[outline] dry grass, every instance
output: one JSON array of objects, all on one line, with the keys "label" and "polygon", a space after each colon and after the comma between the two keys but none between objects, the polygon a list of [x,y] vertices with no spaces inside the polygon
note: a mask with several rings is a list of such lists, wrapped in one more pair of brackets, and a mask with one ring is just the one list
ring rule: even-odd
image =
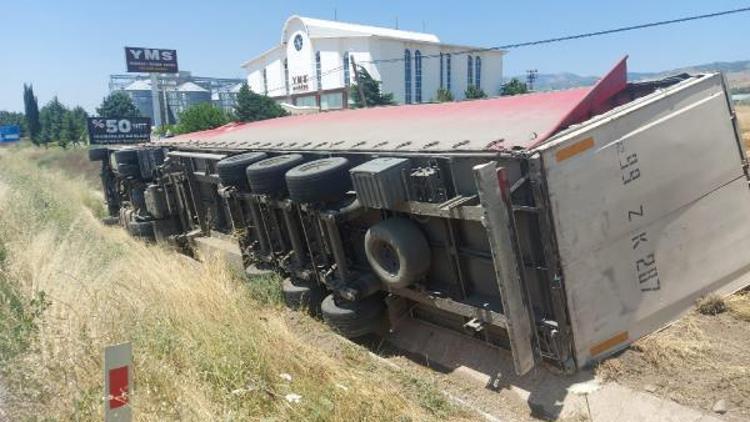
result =
[{"label": "dry grass", "polygon": [[632,348],[642,354],[643,359],[653,367],[667,370],[691,365],[696,367],[707,363],[707,356],[711,349],[711,344],[705,334],[689,315],[667,329],[645,337],[634,344]]},{"label": "dry grass", "polygon": [[725,312],[727,308],[724,299],[720,296],[716,294],[711,294],[700,298],[696,303],[696,310],[700,313],[704,315],[716,315]]},{"label": "dry grass", "polygon": [[626,370],[625,366],[621,360],[617,359],[608,359],[596,365],[595,369],[595,373],[598,378],[605,382],[612,382],[616,381],[625,374]]},{"label": "dry grass", "polygon": [[742,134],[747,149],[750,149],[750,106],[746,105],[742,105],[740,106],[736,106],[736,111],[742,132]]},{"label": "dry grass", "polygon": [[734,295],[727,300],[727,304],[730,314],[734,317],[744,321],[750,322],[750,289],[745,291]]},{"label": "dry grass", "polygon": [[[89,186],[80,179],[71,179],[59,170],[39,171],[37,150],[23,149],[0,152],[0,312],[0,365],[12,396],[9,402],[14,419],[102,420],[102,347],[125,341],[133,342],[135,366],[134,412],[139,420],[223,420],[272,418],[279,420],[426,420],[438,417],[454,418],[465,416],[443,400],[432,384],[393,374],[391,369],[378,367],[359,346],[352,348],[352,358],[342,359],[297,339],[286,324],[283,307],[257,299],[251,287],[219,261],[186,266],[184,258],[158,246],[147,246],[131,239],[121,230],[100,225],[96,215],[104,211]],[[303,397],[298,403],[289,403],[284,397],[292,392]],[[279,377],[283,372],[292,375],[291,382]]]}]

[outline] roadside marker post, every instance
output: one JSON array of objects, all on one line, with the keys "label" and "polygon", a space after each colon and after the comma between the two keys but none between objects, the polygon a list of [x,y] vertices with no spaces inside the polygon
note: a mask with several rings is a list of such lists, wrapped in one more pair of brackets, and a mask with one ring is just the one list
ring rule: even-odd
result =
[{"label": "roadside marker post", "polygon": [[130,395],[132,391],[133,383],[132,347],[131,343],[124,343],[106,347],[104,351],[104,418],[105,422],[130,422],[132,419],[132,411]]}]

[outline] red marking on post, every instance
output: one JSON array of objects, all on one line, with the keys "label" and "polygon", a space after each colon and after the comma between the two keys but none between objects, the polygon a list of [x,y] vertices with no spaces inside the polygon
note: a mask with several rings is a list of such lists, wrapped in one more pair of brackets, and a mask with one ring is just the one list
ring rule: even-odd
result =
[{"label": "red marking on post", "polygon": [[502,200],[506,203],[508,202],[508,184],[506,172],[504,168],[499,168],[496,170],[497,176],[498,184],[500,188]]},{"label": "red marking on post", "polygon": [[128,403],[129,382],[128,379],[128,366],[123,366],[109,370],[109,396],[110,394],[109,405],[110,409],[120,408]]}]

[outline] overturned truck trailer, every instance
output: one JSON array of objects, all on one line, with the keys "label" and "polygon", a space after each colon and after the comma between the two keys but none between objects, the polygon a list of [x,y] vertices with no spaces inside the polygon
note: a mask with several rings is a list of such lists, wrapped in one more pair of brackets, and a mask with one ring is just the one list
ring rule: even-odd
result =
[{"label": "overturned truck trailer", "polygon": [[102,160],[102,176],[110,212],[135,235],[189,246],[198,236],[236,237],[246,265],[281,273],[286,303],[319,313],[331,327],[349,338],[376,332],[396,333],[405,321],[418,320],[512,352],[515,369],[521,375],[543,361],[571,371],[606,356],[677,318],[699,297],[711,292],[727,293],[746,285],[750,259],[750,201],[746,160],[725,82],[720,74],[682,75],[649,82],[627,83],[624,59],[594,87],[466,102],[385,107],[282,118],[247,124],[235,124],[139,146],[91,150],[91,159]]}]

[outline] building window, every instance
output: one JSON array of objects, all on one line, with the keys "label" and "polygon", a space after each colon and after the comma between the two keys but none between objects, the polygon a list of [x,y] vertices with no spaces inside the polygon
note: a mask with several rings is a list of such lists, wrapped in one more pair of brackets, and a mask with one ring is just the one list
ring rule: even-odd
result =
[{"label": "building window", "polygon": [[284,71],[285,91],[288,96],[290,94],[289,75],[288,59],[284,59],[283,65],[284,67]]},{"label": "building window", "polygon": [[450,53],[449,52],[447,55],[446,53],[446,88],[449,93],[451,90],[452,67],[451,62],[452,57]]},{"label": "building window", "polygon": [[481,59],[478,55],[475,59],[475,84],[477,88],[481,88]]},{"label": "building window", "polygon": [[344,52],[343,57],[344,80],[344,82],[345,86],[349,86],[351,81],[350,78],[350,63],[349,52]]},{"label": "building window", "polygon": [[266,68],[265,67],[262,72],[263,85],[264,95],[268,95],[267,73]]},{"label": "building window", "polygon": [[404,60],[405,82],[405,103],[410,104],[412,101],[411,72],[411,54],[409,49],[405,49],[404,54]]},{"label": "building window", "polygon": [[420,50],[416,50],[414,55],[415,65],[415,103],[422,103],[422,58]]},{"label": "building window", "polygon": [[296,106],[303,107],[317,107],[317,102],[316,95],[308,95],[306,96],[301,96],[294,99],[294,103]]},{"label": "building window", "polygon": [[343,108],[343,94],[340,92],[334,92],[336,93],[322,94],[320,96],[320,106],[321,110],[339,109]]},{"label": "building window", "polygon": [[473,64],[473,60],[472,56],[467,56],[467,86],[469,86],[473,85],[473,71],[474,73]]},{"label": "building window", "polygon": [[319,51],[317,51],[315,56],[316,76],[317,88],[318,90],[322,90],[322,84],[321,63],[321,56]]},{"label": "building window", "polygon": [[444,88],[444,55],[441,51],[440,55],[439,60],[440,58],[439,67],[439,88],[442,89]]}]

